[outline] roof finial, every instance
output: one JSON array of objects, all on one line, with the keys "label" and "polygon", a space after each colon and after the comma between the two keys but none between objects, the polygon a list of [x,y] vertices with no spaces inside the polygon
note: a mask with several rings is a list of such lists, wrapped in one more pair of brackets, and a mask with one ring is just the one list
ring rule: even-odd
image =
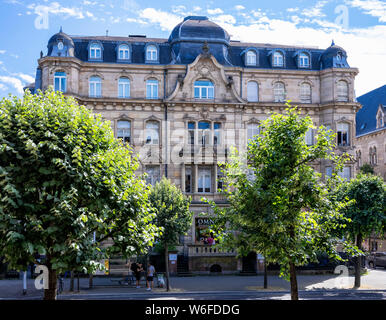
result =
[{"label": "roof finial", "polygon": [[106,38],[108,36],[108,32],[110,31],[106,30]]},{"label": "roof finial", "polygon": [[63,31],[62,30],[62,26],[60,26],[60,31],[58,32],[62,33]]},{"label": "roof finial", "polygon": [[332,41],[331,46],[334,46],[335,44],[334,40],[332,38]]}]

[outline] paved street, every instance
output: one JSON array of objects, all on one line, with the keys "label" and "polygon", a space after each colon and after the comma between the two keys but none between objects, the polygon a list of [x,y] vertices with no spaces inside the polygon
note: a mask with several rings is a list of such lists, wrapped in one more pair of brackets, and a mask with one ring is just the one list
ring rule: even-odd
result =
[{"label": "paved street", "polygon": [[[140,283],[143,288],[137,289],[132,286],[120,285],[108,278],[94,278],[94,288],[88,289],[88,279],[80,279],[80,292],[69,293],[69,279],[66,279],[63,292],[58,299],[154,299],[158,300],[165,299],[253,299],[289,299],[289,282],[276,276],[268,276],[268,290],[263,289],[263,276],[258,276],[215,276],[175,277],[171,278],[172,293],[166,293],[164,289],[156,288],[150,293],[145,290],[144,283]],[[362,287],[358,290],[352,290],[354,282],[354,276],[344,277],[333,275],[298,275],[298,283],[301,299],[386,299],[386,270],[382,269],[370,270],[367,275],[362,276]],[[41,299],[43,292],[34,288],[34,280],[28,280],[28,288],[27,295],[22,296],[22,280],[0,280],[0,299]],[[75,280],[75,290],[77,284]]]}]

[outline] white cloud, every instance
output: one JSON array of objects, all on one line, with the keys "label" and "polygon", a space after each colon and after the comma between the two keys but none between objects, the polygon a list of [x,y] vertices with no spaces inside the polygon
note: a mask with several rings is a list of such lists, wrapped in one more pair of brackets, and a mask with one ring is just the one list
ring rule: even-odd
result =
[{"label": "white cloud", "polygon": [[16,90],[19,94],[23,94],[23,84],[21,80],[17,78],[8,76],[0,76],[0,83],[2,83],[4,87],[6,83],[8,85],[9,85],[15,88]]},{"label": "white cloud", "polygon": [[198,6],[194,6],[193,9],[193,11],[198,12],[196,11],[201,11],[202,9],[202,8]]},{"label": "white cloud", "polygon": [[0,84],[0,89],[1,91],[5,91],[9,88],[8,87],[1,83]]},{"label": "white cloud", "polygon": [[174,14],[160,10],[159,10],[152,8],[147,8],[139,12],[140,19],[141,18],[147,20],[151,23],[156,23],[160,25],[162,31],[170,31],[179,23],[183,20],[183,18]]},{"label": "white cloud", "polygon": [[244,6],[240,5],[236,5],[234,8],[239,11],[242,10],[246,9],[245,8]]},{"label": "white cloud", "polygon": [[6,52],[6,50],[0,50],[0,54],[5,54]]},{"label": "white cloud", "polygon": [[315,17],[322,17],[326,16],[322,11],[323,7],[327,4],[328,1],[318,1],[314,7],[304,9],[302,12],[303,15],[310,18]]},{"label": "white cloud", "polygon": [[35,78],[34,77],[27,74],[19,73],[15,74],[13,75],[15,75],[22,79],[24,81],[28,83],[31,83],[35,81]]},{"label": "white cloud", "polygon": [[373,0],[346,0],[345,2],[349,5],[360,9],[364,11],[364,13],[378,18],[379,22],[386,22],[386,3],[385,1]]},{"label": "white cloud", "polygon": [[208,9],[207,12],[208,14],[213,15],[220,14],[224,13],[223,10],[219,9],[221,8],[218,8],[214,9]]},{"label": "white cloud", "polygon": [[[34,10],[35,14],[40,15],[43,13],[46,13],[54,15],[62,15],[66,18],[72,17],[78,19],[83,19],[84,15],[81,9],[80,8],[72,7],[71,8],[62,6],[57,2],[53,2],[46,6],[33,4],[27,6],[28,9]],[[29,14],[29,11],[26,13]]]},{"label": "white cloud", "polygon": [[220,15],[213,18],[212,21],[219,24],[219,25],[224,24],[234,24],[236,23],[236,19],[231,15]]},{"label": "white cloud", "polygon": [[286,11],[291,13],[299,11],[299,8],[297,7],[295,8],[287,8]]}]

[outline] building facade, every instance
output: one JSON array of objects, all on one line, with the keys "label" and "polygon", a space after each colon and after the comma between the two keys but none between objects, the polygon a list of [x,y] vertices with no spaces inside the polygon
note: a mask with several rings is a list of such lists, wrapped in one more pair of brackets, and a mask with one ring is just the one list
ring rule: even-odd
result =
[{"label": "building facade", "polygon": [[[52,36],[48,43],[48,52],[39,58],[35,84],[32,90],[47,89],[50,85],[67,95],[72,96],[110,122],[116,136],[130,144],[140,160],[140,173],[147,172],[149,183],[154,183],[164,174],[192,198],[191,210],[195,213],[190,233],[181,239],[180,254],[188,258],[190,271],[206,273],[215,270],[225,272],[256,269],[256,255],[243,259],[235,259],[235,251],[223,252],[205,243],[205,227],[210,221],[210,209],[201,200],[203,196],[226,206],[218,190],[222,188],[220,163],[227,160],[230,146],[235,146],[242,152],[246,150],[248,140],[259,133],[259,122],[269,117],[270,112],[284,112],[286,99],[298,106],[302,114],[311,116],[315,126],[324,125],[337,132],[337,152],[347,152],[353,155],[353,161],[344,168],[342,174],[348,178],[354,175],[354,160],[355,114],[361,105],[355,101],[354,80],[358,70],[349,66],[345,50],[333,43],[327,49],[323,49],[233,41],[225,30],[205,17],[191,15],[175,27],[167,40],[135,35],[124,37],[102,36],[69,36],[62,31]],[[332,165],[324,160],[314,164],[315,168],[324,174],[331,174]],[[311,130],[307,136],[307,143],[312,144],[314,136]]]},{"label": "building facade", "polygon": [[[373,168],[374,172],[386,181],[386,95],[386,84],[365,94],[356,99],[361,103],[362,107],[357,113],[356,118],[356,140],[355,142],[356,148],[357,170],[365,164],[369,164]],[[365,246],[368,251],[386,251],[386,240],[376,235],[374,235],[365,241]]]}]

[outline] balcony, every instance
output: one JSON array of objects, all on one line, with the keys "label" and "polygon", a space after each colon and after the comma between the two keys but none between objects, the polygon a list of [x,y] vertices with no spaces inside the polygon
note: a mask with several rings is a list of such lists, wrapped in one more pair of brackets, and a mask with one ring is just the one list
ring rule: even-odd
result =
[{"label": "balcony", "polygon": [[201,244],[194,244],[192,245],[188,245],[188,252],[190,257],[195,256],[203,256],[201,257],[210,256],[236,256],[236,252],[234,249],[230,250],[226,250],[209,245]]},{"label": "balcony", "polygon": [[229,153],[228,147],[220,145],[209,145],[195,144],[193,145],[189,144],[185,144],[179,153],[180,158],[184,158],[184,163],[206,163],[221,162],[225,161]]}]

